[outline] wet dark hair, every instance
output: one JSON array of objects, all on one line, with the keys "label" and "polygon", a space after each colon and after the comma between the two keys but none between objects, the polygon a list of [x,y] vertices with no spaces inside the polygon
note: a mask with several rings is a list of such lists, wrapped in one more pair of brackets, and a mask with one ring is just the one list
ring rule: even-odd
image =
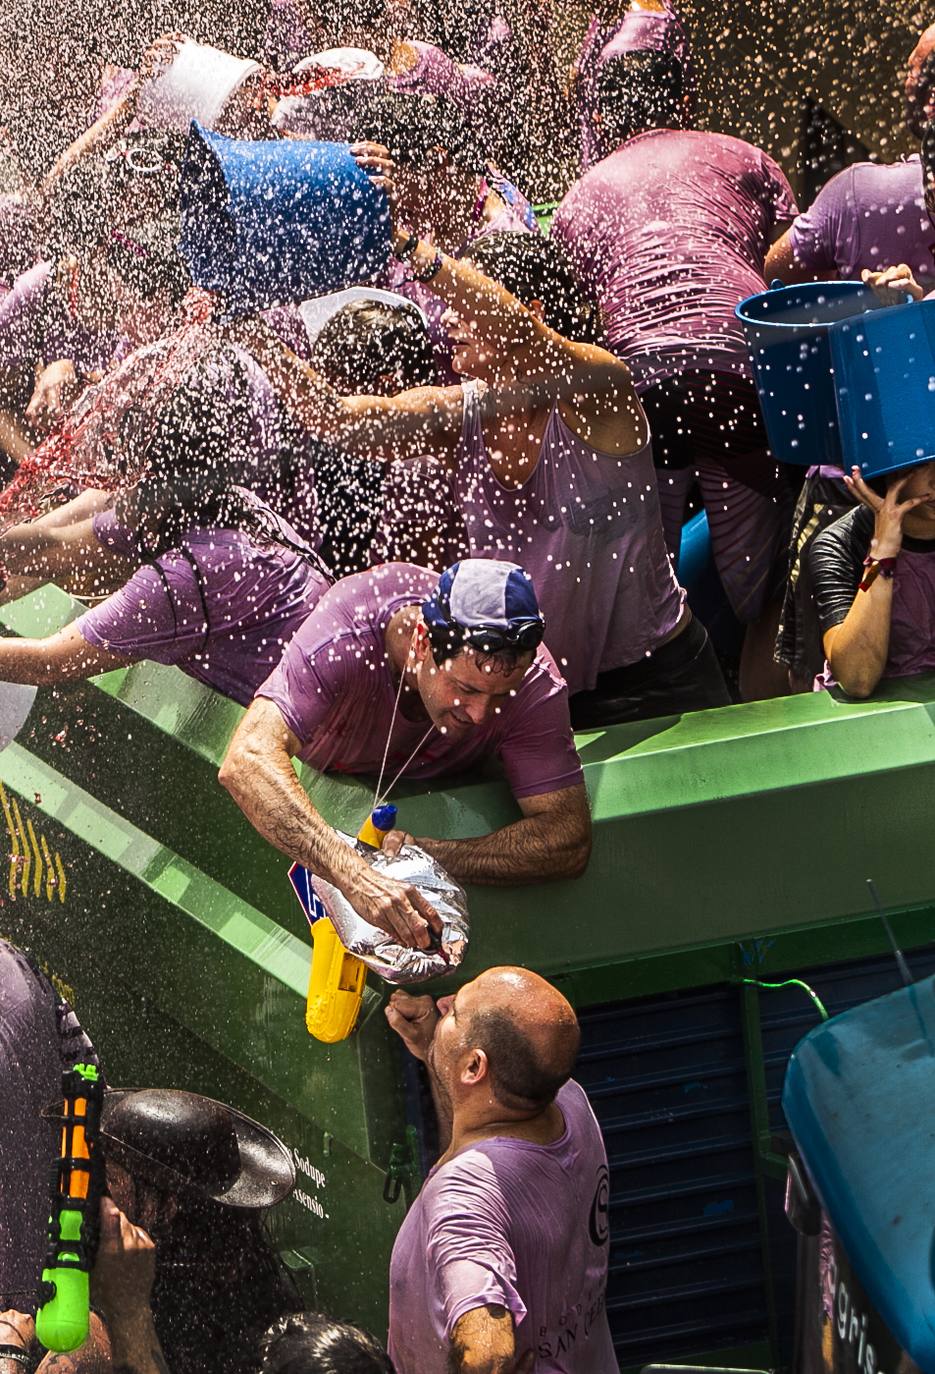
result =
[{"label": "wet dark hair", "polygon": [[601,70],[598,82],[599,137],[602,153],[606,156],[622,143],[642,131],[660,128],[682,128],[685,124],[685,82],[683,65],[673,54],[656,51],[638,51],[611,57]]},{"label": "wet dark hair", "polygon": [[148,562],[170,550],[184,547],[184,538],[195,528],[242,529],[260,542],[283,545],[309,559],[330,581],[331,573],[307,545],[292,544],[270,511],[240,486],[245,479],[239,459],[251,442],[250,412],[243,363],[227,350],[219,358],[226,372],[221,376],[205,367],[194,369],[154,421],[154,434],[147,450],[147,471],[136,487],[138,527],[133,533],[138,556]]},{"label": "wet dark hair", "polygon": [[543,236],[515,231],[503,231],[482,236],[473,243],[463,256],[487,276],[498,282],[524,304],[541,303],[546,324],[567,339],[583,342],[598,342],[601,337],[599,309],[577,279],[568,257],[556,242]]},{"label": "wet dark hair", "polygon": [[429,632],[429,641],[433,662],[440,668],[446,661],[455,659],[462,653],[470,652],[477,667],[482,671],[489,668],[490,673],[511,676],[526,659],[531,663],[535,657],[535,650],[527,650],[519,648],[507,648],[493,652],[487,652],[464,643],[462,639],[443,634]]},{"label": "wet dark hair", "polygon": [[323,1314],[312,1312],[284,1316],[273,1324],[260,1341],[256,1374],[393,1374],[393,1367],[386,1353],[374,1337],[355,1326],[333,1320]]},{"label": "wet dark hair", "polygon": [[574,1043],[575,1049],[566,1062],[555,1066],[543,1064],[534,1047],[506,1011],[499,1009],[480,1010],[472,1016],[468,1031],[470,1041],[486,1054],[492,1084],[499,1101],[508,1107],[517,1110],[545,1108],[553,1101],[558,1091],[571,1076],[577,1051],[577,1036]]},{"label": "wet dark hair", "polygon": [[342,394],[392,395],[410,388],[431,385],[437,383],[437,370],[433,351],[423,317],[415,306],[360,299],[345,305],[325,323],[313,346],[311,364]]},{"label": "wet dark hair", "polygon": [[486,153],[473,122],[448,97],[388,90],[378,83],[350,82],[345,86],[323,91],[314,96],[316,138],[342,142],[373,141],[386,146],[399,166],[421,166],[429,161],[434,150],[443,147],[453,162],[464,170],[482,172],[486,164]]}]

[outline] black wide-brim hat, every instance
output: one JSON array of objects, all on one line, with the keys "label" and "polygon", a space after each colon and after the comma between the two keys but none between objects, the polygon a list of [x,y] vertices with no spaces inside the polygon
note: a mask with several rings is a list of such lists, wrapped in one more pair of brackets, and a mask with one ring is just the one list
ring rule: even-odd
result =
[{"label": "black wide-brim hat", "polygon": [[174,1089],[115,1089],[105,1092],[100,1141],[106,1157],[164,1190],[183,1193],[188,1191],[228,1207],[258,1210],[268,1209],[284,1199],[294,1187],[295,1171],[288,1149],[271,1130],[232,1107],[201,1095]]}]

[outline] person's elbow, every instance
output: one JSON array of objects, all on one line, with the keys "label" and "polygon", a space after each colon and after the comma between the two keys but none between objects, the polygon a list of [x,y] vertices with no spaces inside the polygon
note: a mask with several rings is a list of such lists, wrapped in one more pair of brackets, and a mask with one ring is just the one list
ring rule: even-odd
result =
[{"label": "person's elbow", "polygon": [[868,699],[875,690],[881,675],[863,668],[843,667],[835,667],[833,660],[830,665],[832,673],[839,687],[850,697],[860,700]]},{"label": "person's elbow", "polygon": [[579,823],[568,837],[558,856],[558,862],[551,875],[556,879],[577,879],[582,877],[588,868],[592,850],[592,830],[590,814],[586,812],[581,818]]},{"label": "person's elbow", "polygon": [[264,752],[253,732],[240,729],[235,734],[230,742],[218,774],[218,782],[239,804],[249,787],[251,778],[255,777]]}]

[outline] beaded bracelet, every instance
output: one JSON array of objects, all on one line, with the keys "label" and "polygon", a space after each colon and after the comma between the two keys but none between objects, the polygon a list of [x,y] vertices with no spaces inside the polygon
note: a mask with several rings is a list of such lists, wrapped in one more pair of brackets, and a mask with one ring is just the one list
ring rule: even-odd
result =
[{"label": "beaded bracelet", "polygon": [[896,556],[877,560],[869,556],[865,558],[863,565],[865,570],[863,578],[859,584],[859,590],[867,591],[879,575],[887,579],[894,579],[897,560]]}]

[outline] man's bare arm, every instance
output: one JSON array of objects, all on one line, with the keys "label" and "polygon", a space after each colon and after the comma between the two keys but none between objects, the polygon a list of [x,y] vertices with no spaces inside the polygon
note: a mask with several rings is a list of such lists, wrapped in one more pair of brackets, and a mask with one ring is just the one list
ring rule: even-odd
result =
[{"label": "man's bare arm", "polygon": [[452,1334],[449,1356],[449,1368],[452,1374],[515,1374],[515,1336],[512,1314],[503,1306],[491,1305],[476,1308],[464,1314],[457,1323]]},{"label": "man's bare arm", "polygon": [[550,793],[518,800],[524,818],[486,836],[461,840],[447,840],[419,837],[416,842],[439,861],[457,881],[491,885],[531,883],[581,876],[587,867],[591,849],[591,821],[586,789],[583,783]]},{"label": "man's bare arm", "polygon": [[441,923],[436,912],[417,889],[379,874],[343,841],[319,813],[298,780],[291,760],[302,745],[272,701],[258,697],[248,709],[230,744],[218,778],[259,833],[282,852],[339,888],[365,920],[397,936],[402,943],[424,947],[429,944],[429,925],[440,931]]},{"label": "man's bare arm", "polygon": [[0,562],[9,574],[53,580],[77,572],[86,579],[88,574],[112,581],[114,577],[130,577],[138,565],[124,556],[102,545],[94,534],[91,517],[78,522],[53,525],[38,522],[21,524],[6,531],[0,539]]},{"label": "man's bare arm", "polygon": [[767,283],[777,279],[788,285],[828,279],[838,276],[834,270],[815,271],[804,266],[797,258],[794,251],[791,225],[774,241],[767,254],[764,266],[764,278]]},{"label": "man's bare arm", "polygon": [[44,639],[0,638],[0,680],[40,685],[84,678],[129,665],[133,660],[88,643],[73,624]]},{"label": "man's bare arm", "polygon": [[256,358],[283,404],[310,433],[339,442],[343,448],[383,462],[437,452],[453,446],[460,433],[463,403],[459,386],[414,388],[393,397],[360,395],[346,398],[292,351],[262,319],[256,318],[229,326],[228,336]]}]

